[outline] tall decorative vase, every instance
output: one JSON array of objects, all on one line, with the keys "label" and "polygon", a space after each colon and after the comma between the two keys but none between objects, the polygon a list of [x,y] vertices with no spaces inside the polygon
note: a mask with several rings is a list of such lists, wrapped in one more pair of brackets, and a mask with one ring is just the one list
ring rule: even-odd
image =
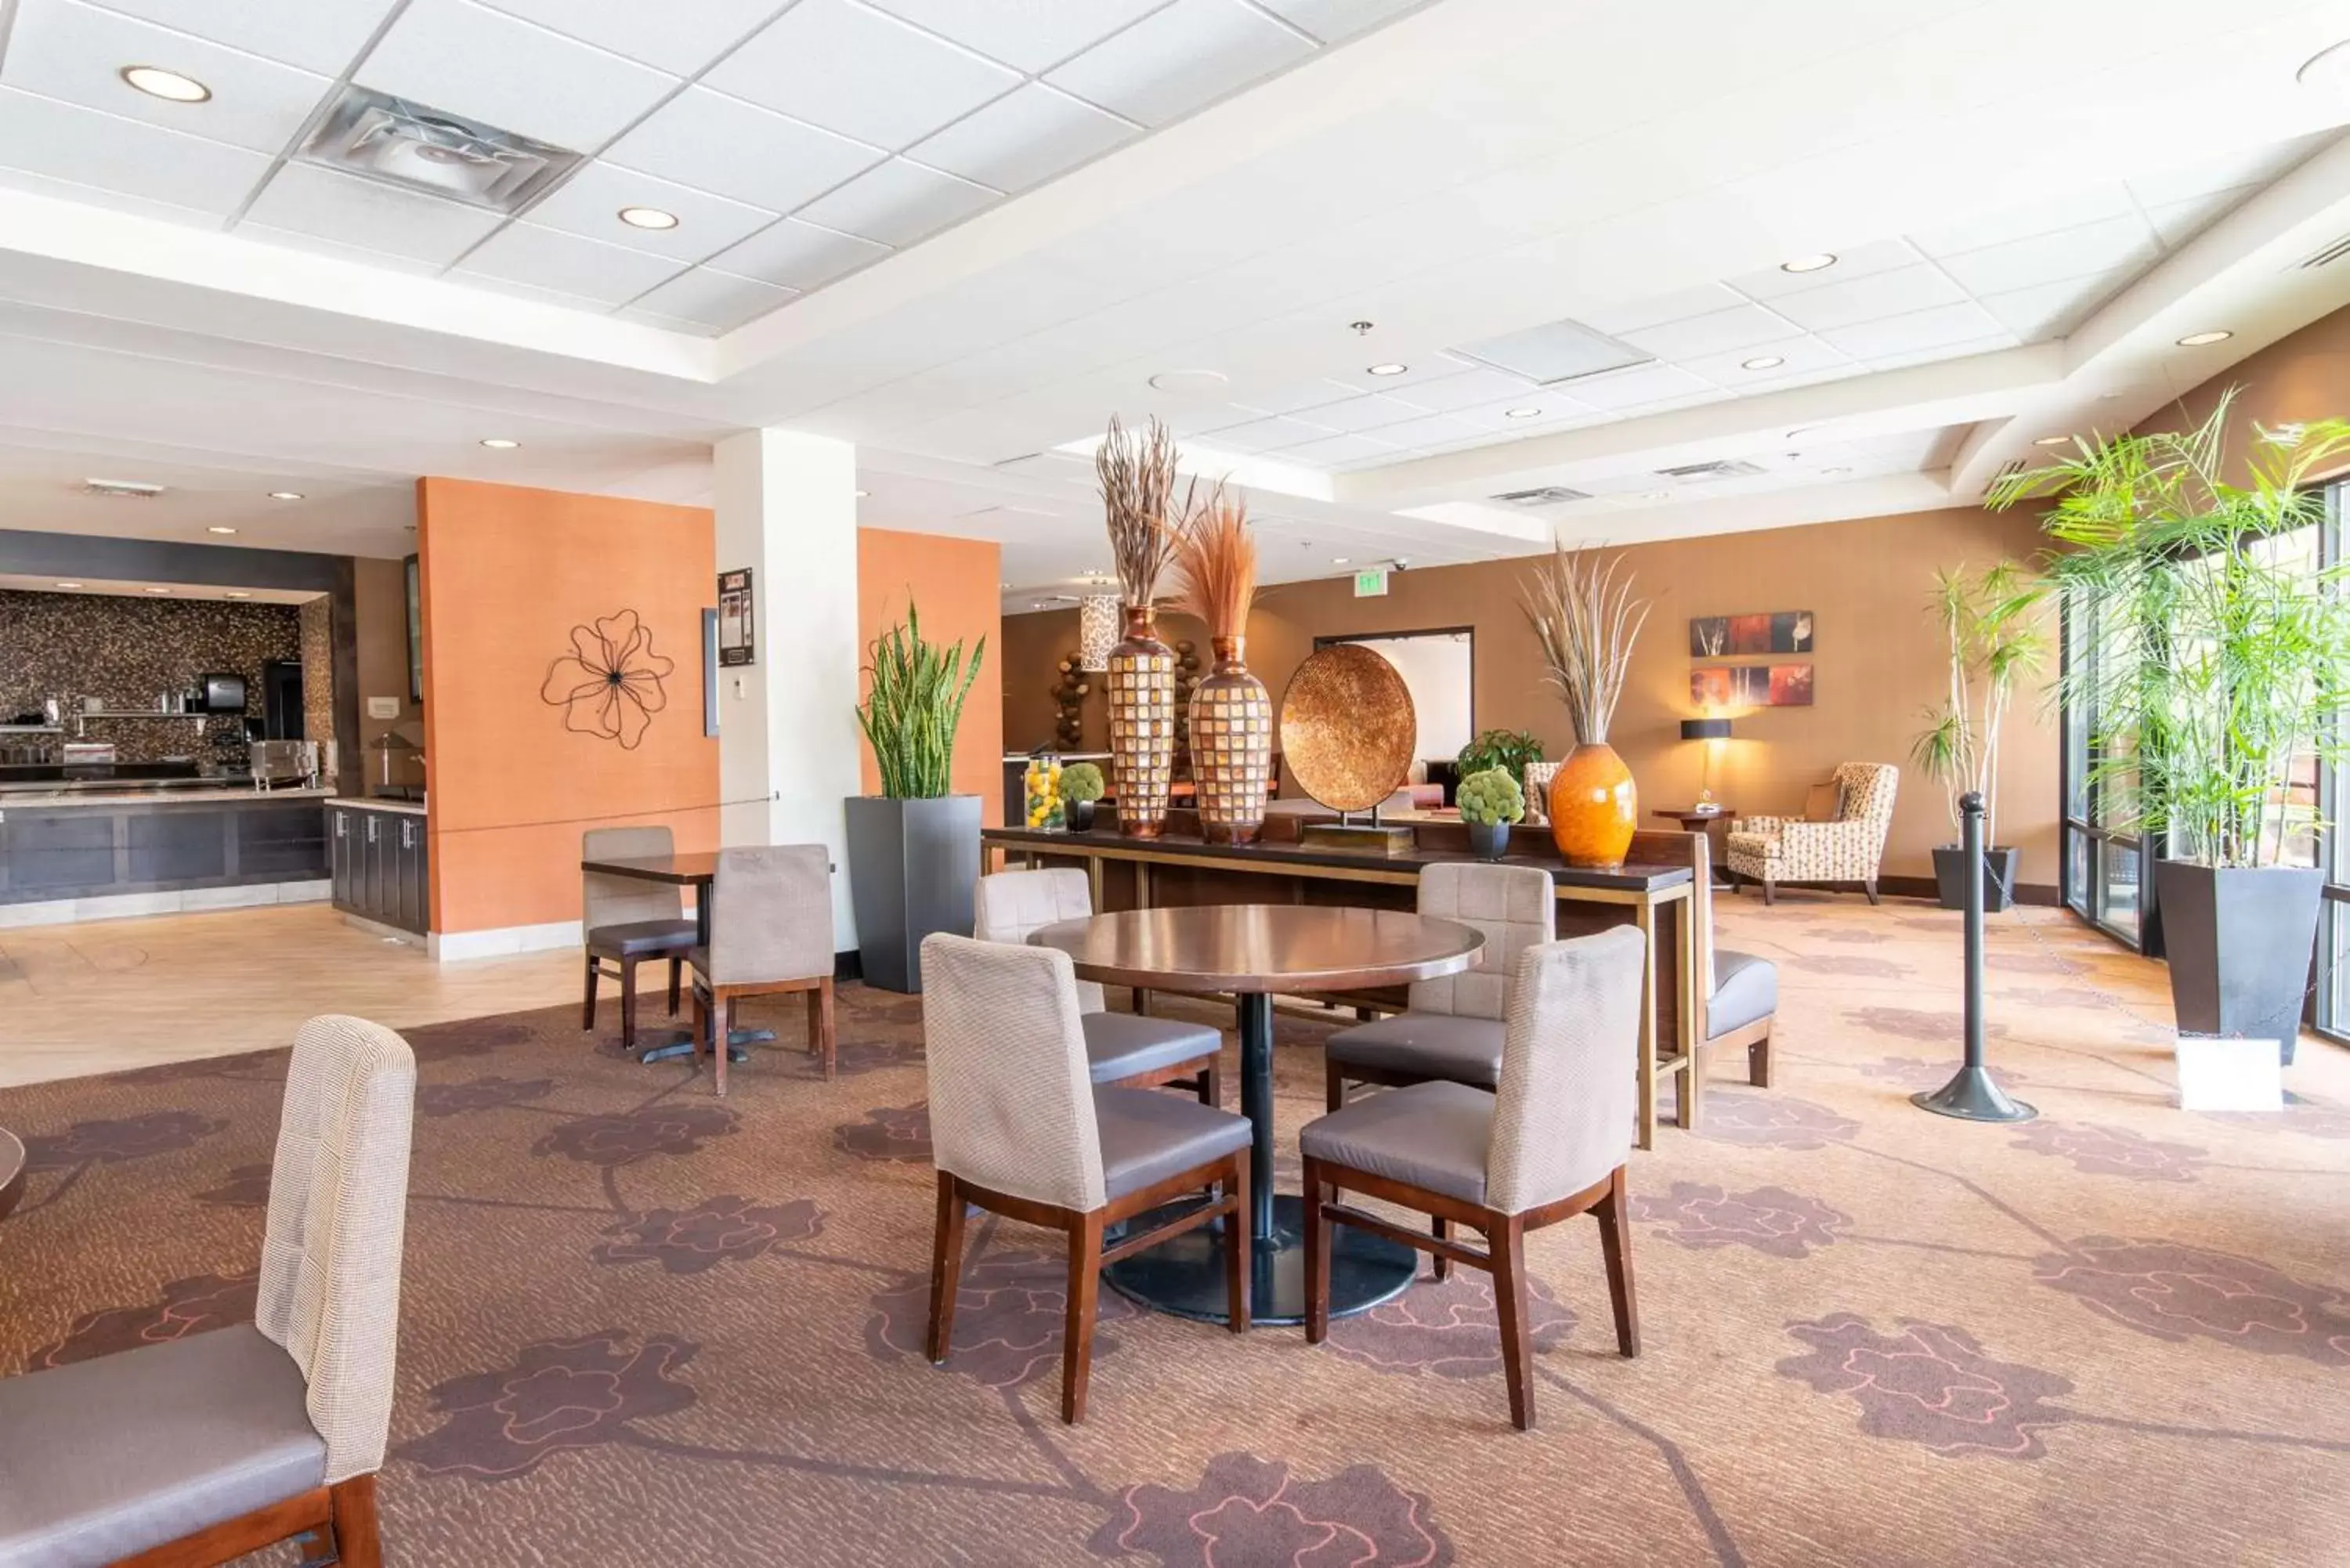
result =
[{"label": "tall decorative vase", "polygon": [[1244,666],[1243,637],[1217,637],[1211,639],[1216,660],[1212,673],[1197,684],[1190,708],[1191,756],[1201,835],[1207,841],[1249,844],[1261,834],[1269,788],[1273,713],[1268,689]]},{"label": "tall decorative vase", "polygon": [[1126,605],[1126,636],[1110,653],[1106,674],[1113,785],[1120,832],[1128,836],[1151,839],[1163,832],[1170,804],[1175,737],[1175,652],[1157,638],[1150,605]]},{"label": "tall decorative vase", "polygon": [[1560,765],[1551,784],[1547,807],[1554,840],[1562,857],[1570,866],[1592,869],[1613,868],[1623,864],[1638,825],[1638,794],[1629,770],[1611,746],[1601,742],[1577,745]]}]

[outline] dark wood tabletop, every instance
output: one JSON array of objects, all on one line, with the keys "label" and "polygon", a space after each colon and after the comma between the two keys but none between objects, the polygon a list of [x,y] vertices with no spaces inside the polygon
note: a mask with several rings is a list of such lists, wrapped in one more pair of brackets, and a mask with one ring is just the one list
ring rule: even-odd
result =
[{"label": "dark wood tabletop", "polygon": [[1397,984],[1458,972],[1477,965],[1484,937],[1462,923],[1395,910],[1296,905],[1210,905],[1125,911],[1051,924],[1032,934],[1028,941],[1069,952],[1080,977],[1104,982],[1179,992],[1307,992]]},{"label": "dark wood tabletop", "polygon": [[[985,827],[982,843],[998,847],[1072,856],[1111,854],[1172,859],[1200,858],[1279,871],[1289,867],[1401,873],[1409,877],[1432,864],[1476,860],[1468,851],[1422,850],[1392,855],[1305,848],[1295,843],[1210,844],[1194,837],[1169,835],[1145,840],[1121,835],[1113,827],[1082,831],[1048,832],[1020,827]],[[1617,868],[1601,870],[1565,866],[1554,851],[1509,855],[1502,864],[1534,866],[1550,873],[1560,888],[1587,888],[1607,893],[1656,895],[1690,883],[1693,875],[1688,865],[1629,862]],[[1546,840],[1546,829],[1534,829]]]},{"label": "dark wood tabletop", "polygon": [[720,851],[678,852],[664,856],[582,860],[582,871],[687,887],[706,887],[714,881]]},{"label": "dark wood tabletop", "polygon": [[15,1210],[21,1199],[26,1186],[26,1150],[20,1139],[4,1128],[0,1128],[0,1219],[5,1219]]}]

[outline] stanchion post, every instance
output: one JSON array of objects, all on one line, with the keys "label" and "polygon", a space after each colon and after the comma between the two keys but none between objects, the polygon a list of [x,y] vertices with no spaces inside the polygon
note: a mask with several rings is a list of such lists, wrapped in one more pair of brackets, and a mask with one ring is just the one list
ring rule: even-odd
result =
[{"label": "stanchion post", "polygon": [[1911,1101],[1921,1108],[1956,1118],[1992,1122],[2019,1122],[2032,1119],[2039,1114],[2033,1106],[2012,1099],[1997,1084],[1986,1067],[1983,981],[1985,963],[1985,869],[1983,835],[1984,801],[1981,794],[1970,791],[1960,798],[1961,852],[1965,865],[1965,908],[1963,913],[1963,1014],[1964,1064],[1941,1089],[1912,1095]]}]

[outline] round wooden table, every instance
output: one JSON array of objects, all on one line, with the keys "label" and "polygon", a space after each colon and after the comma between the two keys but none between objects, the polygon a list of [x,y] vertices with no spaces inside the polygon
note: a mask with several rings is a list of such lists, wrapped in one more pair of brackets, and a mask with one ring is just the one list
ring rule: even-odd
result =
[{"label": "round wooden table", "polygon": [[5,1219],[16,1207],[25,1190],[27,1158],[25,1146],[16,1137],[5,1128],[0,1128],[0,1219]]},{"label": "round wooden table", "polygon": [[[1240,1107],[1252,1123],[1253,1321],[1296,1324],[1304,1320],[1303,1198],[1274,1191],[1273,996],[1392,985],[1462,971],[1477,964],[1484,937],[1469,925],[1401,911],[1288,905],[1139,909],[1061,922],[1036,930],[1028,940],[1066,951],[1082,979],[1158,991],[1235,994],[1242,1049]],[[1104,1275],[1121,1293],[1159,1310],[1199,1320],[1225,1321],[1224,1235],[1211,1225],[1112,1265]],[[1419,1254],[1408,1247],[1339,1226],[1333,1240],[1332,1314],[1358,1314],[1401,1293],[1416,1273]]]}]

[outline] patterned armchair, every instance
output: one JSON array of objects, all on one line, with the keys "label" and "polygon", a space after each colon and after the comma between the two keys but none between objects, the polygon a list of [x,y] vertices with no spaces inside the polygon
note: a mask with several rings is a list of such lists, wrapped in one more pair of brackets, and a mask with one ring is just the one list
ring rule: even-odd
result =
[{"label": "patterned armchair", "polygon": [[1845,763],[1834,770],[1840,798],[1836,820],[1818,822],[1785,817],[1760,816],[1746,819],[1726,840],[1727,867],[1739,886],[1749,879],[1762,884],[1765,904],[1773,903],[1777,886],[1793,883],[1857,885],[1874,905],[1878,901],[1877,878],[1898,786],[1898,768],[1888,763]]}]

